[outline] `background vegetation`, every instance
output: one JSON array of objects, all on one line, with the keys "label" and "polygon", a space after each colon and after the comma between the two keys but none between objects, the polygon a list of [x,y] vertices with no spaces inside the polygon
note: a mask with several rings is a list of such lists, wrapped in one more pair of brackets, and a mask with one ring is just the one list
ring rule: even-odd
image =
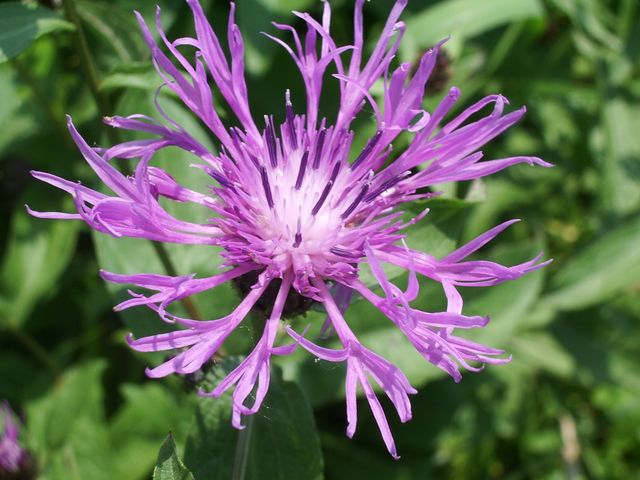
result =
[{"label": "background vegetation", "polygon": [[[513,353],[513,363],[466,376],[459,386],[414,354],[395,332],[362,305],[354,304],[349,317],[371,349],[398,363],[421,392],[413,397],[414,419],[408,424],[391,423],[402,459],[397,463],[387,455],[366,402],[359,410],[358,432],[353,440],[346,439],[342,371],[301,354],[284,361],[278,367],[288,381],[275,380],[266,404],[241,436],[229,426],[229,400],[197,399],[194,384],[210,382],[247,350],[253,336],[247,327],[232,339],[225,360],[200,378],[145,379],[144,367],[161,359],[134,353],[124,344],[125,333],[158,331],[161,322],[142,309],[118,317],[111,308],[125,292],[110,288],[96,275],[99,267],[119,272],[164,271],[150,243],[99,237],[75,222],[48,222],[28,217],[23,204],[42,210],[70,210],[66,196],[29,178],[29,169],[44,170],[94,186],[98,183],[66,134],[64,113],[71,114],[90,144],[112,144],[116,133],[100,123],[102,114],[155,113],[152,96],[159,85],[131,11],[135,8],[152,21],[155,3],[147,0],[77,0],[77,9],[65,10],[56,2],[0,2],[0,284],[0,399],[7,399],[24,422],[23,438],[40,479],[149,479],[157,460],[156,479],[190,478],[178,455],[195,478],[342,479],[636,479],[640,463],[640,18],[636,0],[412,0],[404,17],[408,27],[400,58],[414,62],[421,52],[446,35],[452,35],[426,102],[430,109],[453,84],[462,89],[465,104],[488,93],[503,92],[515,106],[528,105],[526,119],[488,147],[486,156],[537,155],[557,165],[554,169],[517,167],[477,183],[443,186],[446,194],[408,240],[411,245],[438,255],[507,218],[523,218],[482,255],[509,262],[522,260],[541,250],[556,261],[549,267],[520,280],[489,289],[464,291],[467,313],[491,314],[492,323],[475,337]],[[315,0],[238,0],[238,21],[248,43],[249,83],[254,112],[282,114],[285,87],[301,98],[301,83],[286,53],[258,32],[273,31],[270,20],[300,23],[288,11],[304,9],[318,15],[322,6]],[[211,248],[169,247],[168,255],[180,273],[210,273],[220,260]],[[192,20],[184,1],[159,0],[169,38],[192,34]],[[352,0],[334,0],[334,33],[343,44],[351,38]],[[208,319],[238,301],[230,288],[195,300]],[[393,1],[373,0],[366,5],[366,26],[374,40]],[[197,182],[183,154],[171,150],[157,159],[185,182]],[[172,114],[211,145],[204,131],[164,89],[160,101]],[[217,29],[224,28],[229,5],[224,0],[202,2]],[[426,282],[421,303],[430,308],[442,308],[438,290]],[[95,70],[87,72],[76,22],[81,22]],[[364,139],[373,126],[364,121],[359,129]],[[301,325],[322,317],[311,311]],[[327,115],[336,107],[326,101]]]}]

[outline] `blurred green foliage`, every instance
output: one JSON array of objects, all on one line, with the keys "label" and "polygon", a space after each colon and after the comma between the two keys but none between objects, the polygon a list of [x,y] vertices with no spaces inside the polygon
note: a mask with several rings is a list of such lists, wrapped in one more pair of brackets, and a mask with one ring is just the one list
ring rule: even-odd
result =
[{"label": "blurred green foliage", "polygon": [[[437,79],[425,102],[431,109],[451,85],[459,86],[467,102],[489,93],[502,92],[515,106],[528,105],[526,119],[486,149],[486,156],[537,155],[557,165],[549,170],[519,166],[472,184],[444,185],[445,198],[431,202],[432,213],[408,236],[409,245],[442,256],[462,242],[508,218],[523,218],[483,254],[507,262],[521,261],[542,250],[556,261],[549,267],[515,282],[487,289],[463,291],[467,314],[491,314],[492,323],[473,337],[512,352],[512,363],[466,376],[458,385],[428,364],[364,302],[353,304],[348,317],[366,345],[401,366],[421,392],[413,398],[414,419],[403,425],[391,418],[402,461],[388,458],[368,408],[362,405],[356,438],[346,439],[342,370],[298,352],[278,365],[286,380],[275,379],[265,406],[243,433],[230,429],[229,399],[202,399],[178,377],[156,382],[144,378],[144,367],[163,358],[132,353],[122,340],[129,329],[140,335],[163,328],[160,321],[140,308],[119,318],[110,309],[127,292],[107,286],[97,277],[98,266],[122,273],[163,270],[150,244],[92,235],[78,224],[35,220],[26,214],[23,204],[42,210],[68,211],[71,206],[65,196],[29,179],[29,169],[45,170],[92,185],[98,184],[65,132],[64,113],[70,113],[91,145],[109,143],[100,114],[154,114],[153,95],[159,85],[131,10],[136,9],[151,20],[155,2],[128,0],[77,0],[77,10],[98,74],[97,92],[112,111],[100,112],[84,71],[76,30],[56,1],[0,2],[0,247],[0,398],[9,400],[25,421],[25,439],[44,479],[143,479],[230,478],[228,472],[244,473],[247,478],[326,479],[635,479],[640,466],[640,6],[636,0],[411,0],[404,18],[409,29],[399,57],[411,62],[443,36],[451,35]],[[255,115],[271,112],[283,116],[284,90],[291,87],[295,102],[303,87],[287,54],[258,32],[271,31],[270,20],[301,23],[287,12],[302,8],[319,15],[321,3],[311,0],[239,0],[237,17],[247,43],[248,81]],[[221,263],[214,248],[173,246],[166,252],[180,273],[208,273]],[[161,0],[162,20],[170,38],[192,33],[191,17],[184,1]],[[167,151],[157,160],[181,180],[197,187],[198,180],[185,153]],[[340,44],[350,41],[352,0],[334,0],[333,31]],[[165,90],[159,95],[163,108],[213,148],[207,134]],[[229,288],[194,300],[209,319],[238,301]],[[366,25],[373,41],[393,1],[373,0],[366,4]],[[216,29],[225,28],[228,2],[208,0],[202,1]],[[242,327],[226,346],[229,354],[245,354],[253,334]],[[426,282],[420,306],[441,309],[442,297]],[[314,310],[294,326],[316,328],[324,316]],[[363,143],[374,126],[364,121],[358,129]],[[187,208],[176,213],[198,219],[201,212]],[[328,101],[322,108],[330,115],[336,107]]]}]

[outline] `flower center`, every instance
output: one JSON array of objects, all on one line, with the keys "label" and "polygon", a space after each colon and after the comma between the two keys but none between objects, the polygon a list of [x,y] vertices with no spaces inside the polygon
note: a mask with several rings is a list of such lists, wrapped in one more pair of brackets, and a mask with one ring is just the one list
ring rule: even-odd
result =
[{"label": "flower center", "polygon": [[[282,314],[282,319],[290,319],[303,314],[310,310],[315,301],[298,293],[295,289],[291,289],[288,294]],[[274,279],[257,302],[253,306],[252,311],[265,318],[270,317],[281,283],[281,279]],[[252,286],[258,281],[259,271],[252,271],[232,280],[234,286],[242,298],[246,297],[250,291]]]},{"label": "flower center", "polygon": [[317,255],[326,254],[334,243],[342,225],[341,212],[335,211],[335,205],[339,200],[340,191],[342,186],[339,178],[340,168],[339,162],[328,174],[325,170],[316,169],[308,165],[308,156],[306,152],[302,157],[280,168],[274,169],[268,172],[263,168],[260,174],[266,202],[260,210],[259,220],[262,239],[273,241],[279,252],[291,255]]}]

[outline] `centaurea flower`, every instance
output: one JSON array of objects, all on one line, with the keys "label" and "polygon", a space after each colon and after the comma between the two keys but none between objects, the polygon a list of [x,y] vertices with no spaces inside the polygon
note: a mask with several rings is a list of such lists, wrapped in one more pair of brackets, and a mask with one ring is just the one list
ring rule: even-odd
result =
[{"label": "centaurea flower", "polygon": [[[244,70],[244,44],[231,7],[227,31],[228,55],[197,0],[187,0],[195,19],[195,36],[169,41],[162,28],[159,8],[155,23],[162,42],[158,46],[142,16],[137,16],[156,69],[166,86],[202,121],[219,141],[219,152],[209,151],[187,131],[163,113],[166,124],[141,115],[106,117],[105,122],[112,127],[151,134],[152,139],[131,141],[103,149],[89,147],[69,119],[70,134],[91,167],[113,194],[102,193],[47,173],[33,172],[35,177],[69,193],[75,201],[77,213],[31,213],[44,218],[82,219],[94,229],[116,237],[139,237],[162,242],[221,246],[225,271],[206,278],[145,273],[130,275],[102,272],[104,280],[133,285],[154,292],[149,295],[135,294],[116,309],[146,304],[167,321],[180,325],[183,329],[128,341],[139,352],[178,350],[179,354],[147,372],[150,377],[195,373],[211,358],[229,335],[268,294],[275,291],[262,336],[243,362],[208,395],[218,396],[233,387],[233,425],[242,429],[242,416],[257,412],[268,390],[271,356],[288,354],[298,344],[322,360],[346,363],[347,433],[351,438],[356,428],[356,391],[361,385],[390,454],[398,456],[384,412],[370,383],[372,378],[390,398],[403,422],[412,418],[408,395],[417,392],[399,369],[361,344],[343,315],[351,297],[357,293],[375,306],[404,333],[424,358],[459,381],[458,365],[473,371],[481,364],[506,363],[503,351],[470,342],[456,335],[456,329],[484,327],[488,318],[462,315],[463,302],[457,286],[492,286],[540,268],[539,258],[511,267],[467,258],[514,222],[503,223],[439,260],[406,244],[404,232],[428,213],[403,223],[401,205],[433,195],[423,191],[434,184],[477,179],[519,163],[550,166],[537,157],[515,157],[484,161],[480,148],[522,118],[525,108],[505,113],[508,102],[502,95],[489,95],[445,122],[459,97],[459,89],[452,88],[432,113],[422,109],[423,94],[443,42],[424,53],[413,75],[408,62],[392,67],[405,27],[399,18],[408,0],[397,0],[369,57],[364,57],[363,0],[355,0],[353,44],[338,46],[330,34],[331,9],[325,0],[320,21],[305,13],[293,12],[307,26],[305,35],[288,25],[273,25],[293,38],[292,44],[267,34],[290,54],[301,73],[306,92],[306,111],[295,110],[289,91],[285,91],[284,123],[278,124],[272,115],[264,115],[264,127],[258,127],[251,112]],[[277,345],[277,335],[293,295],[322,304],[342,348],[336,351],[319,346],[287,326],[293,344]],[[231,281],[241,284],[247,278],[255,280],[235,310],[216,320],[198,321],[169,314],[166,308],[174,302]],[[216,182],[207,193],[195,192],[177,183],[167,172],[150,164],[156,152],[171,145],[197,155],[203,173]],[[418,274],[441,284],[447,300],[446,312],[425,312],[410,306],[419,294]],[[177,219],[162,208],[159,198],[202,205],[217,215],[198,224]],[[352,121],[366,104],[374,112],[377,130],[360,152],[352,152]],[[338,115],[333,121],[318,116],[326,70],[334,69],[340,92]],[[410,281],[405,292],[384,276],[383,263],[407,269]],[[230,125],[223,122],[216,109],[211,82],[236,118]],[[412,137],[410,145],[391,162],[391,143],[404,131]],[[382,291],[378,294],[360,279],[360,265],[368,263]],[[123,175],[111,163],[114,158],[138,160],[132,176]],[[370,91],[381,78],[384,94],[378,102]]]},{"label": "centaurea flower", "polygon": [[0,406],[0,420],[3,425],[2,433],[0,436],[0,478],[12,478],[13,475],[24,474],[30,471],[30,457],[28,453],[21,444],[19,438],[20,431],[19,426],[14,419],[14,414],[8,402],[4,401]]}]

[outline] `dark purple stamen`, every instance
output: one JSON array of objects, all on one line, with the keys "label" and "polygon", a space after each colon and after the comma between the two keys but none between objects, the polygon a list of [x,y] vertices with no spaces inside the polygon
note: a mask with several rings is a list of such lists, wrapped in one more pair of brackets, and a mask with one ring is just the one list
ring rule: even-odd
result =
[{"label": "dark purple stamen", "polygon": [[362,253],[360,252],[348,250],[338,247],[331,247],[329,251],[333,253],[336,255],[344,257],[353,258],[358,258],[362,256]]},{"label": "dark purple stamen", "polygon": [[382,134],[380,129],[370,140],[367,144],[363,149],[360,154],[356,159],[351,166],[351,169],[354,169],[366,159],[369,155],[378,142]]},{"label": "dark purple stamen", "polygon": [[391,188],[401,181],[407,176],[404,173],[403,174],[393,177],[382,183],[382,185],[377,188],[365,198],[365,201],[371,201],[385,191]]},{"label": "dark purple stamen", "polygon": [[345,219],[349,217],[349,216],[361,202],[366,194],[370,186],[370,183],[365,183],[357,196],[347,209],[342,213],[341,218]]},{"label": "dark purple stamen", "polygon": [[254,166],[259,170],[261,169],[261,167],[256,157],[253,155],[249,153],[248,154],[248,155]]},{"label": "dark purple stamen", "polygon": [[316,215],[322,206],[328,195],[333,185],[333,180],[330,180],[325,187],[322,192],[320,197],[315,205],[312,210],[311,214],[314,216]]},{"label": "dark purple stamen", "polygon": [[273,124],[273,120],[266,116],[265,115],[266,130],[265,134],[267,143],[268,151],[271,163],[271,166],[275,168],[277,166],[276,145],[275,134],[275,130]]},{"label": "dark purple stamen", "polygon": [[301,187],[305,172],[307,164],[308,158],[308,151],[305,151],[302,157],[300,167],[297,178],[295,186],[296,191],[297,190]]},{"label": "dark purple stamen", "polygon": [[300,245],[302,240],[302,236],[300,232],[297,232],[295,235],[293,246],[294,248],[298,248]]},{"label": "dark purple stamen", "polygon": [[319,165],[320,158],[322,151],[325,139],[326,133],[326,129],[324,129],[319,132],[318,138],[316,144],[316,148],[314,156],[313,169],[317,169]]},{"label": "dark purple stamen", "polygon": [[274,204],[272,195],[267,174],[266,170],[263,166],[260,170],[261,178],[266,197],[268,204],[270,208],[273,208]]},{"label": "dark purple stamen", "polygon": [[230,182],[219,173],[209,167],[205,167],[205,169],[210,176],[219,183],[222,187],[233,189],[233,184]]},{"label": "dark purple stamen", "polygon": [[234,206],[233,209],[233,213],[234,211],[235,215],[240,221],[246,222],[250,221],[247,218],[237,206]]},{"label": "dark purple stamen", "polygon": [[333,169],[331,174],[330,179],[331,182],[335,182],[341,166],[340,162],[336,163]]},{"label": "dark purple stamen", "polygon": [[331,158],[337,156],[341,148],[343,148],[350,138],[346,129],[340,129],[333,137],[338,140],[334,142],[333,148],[330,154]]},{"label": "dark purple stamen", "polygon": [[290,93],[287,89],[286,96],[286,103],[285,107],[286,111],[286,121],[288,128],[291,145],[293,150],[297,149],[297,138],[295,130],[295,124],[294,122],[295,118],[293,109],[292,104],[290,98]]},{"label": "dark purple stamen", "polygon": [[236,128],[231,128],[230,131],[230,135],[232,139],[233,144],[239,154],[242,151],[240,145],[240,139],[238,134],[236,130]]}]

